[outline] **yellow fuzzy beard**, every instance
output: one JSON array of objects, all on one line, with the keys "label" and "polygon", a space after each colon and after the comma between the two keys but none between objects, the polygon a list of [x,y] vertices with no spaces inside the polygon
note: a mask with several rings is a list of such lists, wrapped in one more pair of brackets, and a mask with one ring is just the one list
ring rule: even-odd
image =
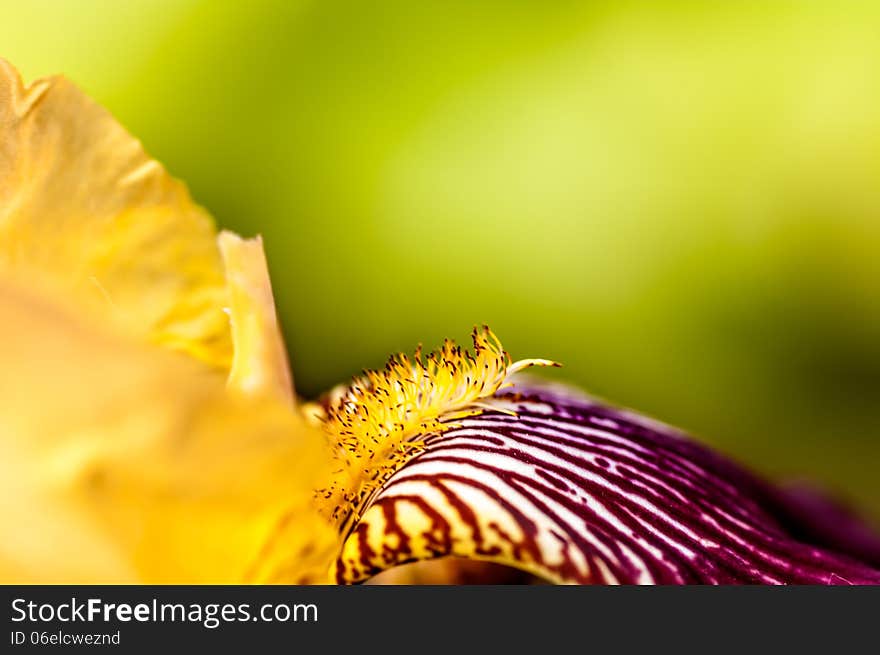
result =
[{"label": "yellow fuzzy beard", "polygon": [[303,408],[314,420],[321,423],[330,440],[339,465],[327,487],[319,491],[319,501],[343,534],[347,533],[383,484],[407,462],[422,451],[425,438],[449,426],[449,421],[479,413],[488,407],[480,402],[510,384],[508,378],[516,372],[531,366],[559,366],[556,362],[540,359],[521,360],[513,364],[497,337],[486,327],[473,330],[473,354],[447,339],[441,348],[423,358],[420,345],[411,358],[403,353],[391,356],[383,371],[368,371],[353,380],[350,386],[332,392],[324,405],[312,404]]}]

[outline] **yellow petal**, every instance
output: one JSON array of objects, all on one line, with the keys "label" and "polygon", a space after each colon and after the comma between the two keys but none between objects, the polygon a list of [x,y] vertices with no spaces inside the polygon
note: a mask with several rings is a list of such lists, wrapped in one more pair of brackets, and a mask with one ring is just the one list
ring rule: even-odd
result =
[{"label": "yellow petal", "polygon": [[234,355],[228,381],[229,387],[254,395],[272,395],[292,405],[294,401],[293,387],[286,350],[276,316],[274,300],[261,238],[245,240],[230,232],[223,230],[218,239],[226,270],[230,319],[233,337]]},{"label": "yellow petal", "polygon": [[228,391],[222,373],[197,361],[101,332],[69,312],[5,282],[0,284],[0,519],[5,527],[0,546],[0,582],[98,583],[145,582],[179,583],[286,582],[324,581],[337,547],[337,534],[313,508],[313,491],[326,476],[329,459],[322,432],[310,427],[284,403]]},{"label": "yellow petal", "polygon": [[132,336],[180,350],[220,367],[229,367],[231,350],[228,321],[223,312],[227,292],[212,219],[192,201],[184,185],[170,177],[110,115],[62,77],[45,78],[25,87],[12,66],[0,59],[0,273],[6,279],[16,279],[29,289],[40,288]]}]

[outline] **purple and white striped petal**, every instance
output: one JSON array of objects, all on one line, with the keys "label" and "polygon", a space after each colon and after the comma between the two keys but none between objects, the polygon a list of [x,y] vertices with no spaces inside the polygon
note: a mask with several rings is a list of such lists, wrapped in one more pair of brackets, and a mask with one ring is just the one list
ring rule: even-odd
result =
[{"label": "purple and white striped petal", "polygon": [[880,555],[864,537],[855,550],[839,535],[822,536],[821,521],[803,520],[803,505],[678,431],[634,413],[604,405],[565,386],[518,380],[514,391],[501,392],[487,402],[497,409],[449,423],[445,432],[429,437],[424,450],[386,482],[347,538],[336,568],[338,582],[358,582],[395,565],[449,555],[508,564],[555,582],[613,584],[763,583],[768,584],[880,584]]}]

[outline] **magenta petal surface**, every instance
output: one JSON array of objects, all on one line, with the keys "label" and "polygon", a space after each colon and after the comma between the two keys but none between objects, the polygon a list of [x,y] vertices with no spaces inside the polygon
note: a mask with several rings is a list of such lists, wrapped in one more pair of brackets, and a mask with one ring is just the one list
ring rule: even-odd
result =
[{"label": "magenta petal surface", "polygon": [[428,556],[456,555],[517,565],[557,582],[604,584],[880,584],[871,534],[847,515],[775,487],[679,431],[632,412],[608,406],[566,386],[545,384],[526,379],[492,399],[498,410],[454,421],[444,433],[430,437],[426,451],[413,459],[386,483],[350,539],[357,542],[337,564],[340,581],[354,581],[389,567]]}]

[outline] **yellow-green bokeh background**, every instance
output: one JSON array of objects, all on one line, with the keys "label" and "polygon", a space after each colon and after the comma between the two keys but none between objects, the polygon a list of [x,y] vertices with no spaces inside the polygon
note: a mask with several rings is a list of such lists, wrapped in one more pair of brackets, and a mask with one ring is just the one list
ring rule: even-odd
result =
[{"label": "yellow-green bokeh background", "polygon": [[490,323],[514,357],[545,356],[565,362],[561,375],[603,396],[681,425],[770,475],[819,480],[880,517],[880,4],[872,2],[673,2],[453,1],[331,2],[187,0],[0,0],[0,51],[29,78],[63,71],[112,110],[227,228],[264,235],[298,386],[312,395],[397,350],[464,335],[474,323]]}]

